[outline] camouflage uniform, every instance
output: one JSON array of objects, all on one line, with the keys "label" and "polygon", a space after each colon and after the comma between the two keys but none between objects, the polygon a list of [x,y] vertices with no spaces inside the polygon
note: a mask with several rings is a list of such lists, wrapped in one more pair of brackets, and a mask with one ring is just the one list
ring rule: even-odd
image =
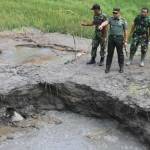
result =
[{"label": "camouflage uniform", "polygon": [[107,20],[107,19],[106,15],[102,14],[98,15],[100,16],[94,16],[93,19],[93,23],[95,26],[95,31],[94,36],[92,42],[92,48],[91,55],[93,59],[95,59],[97,54],[97,49],[99,45],[101,46],[100,55],[101,57],[105,57],[106,39],[105,41],[106,37],[106,27],[105,29],[101,31],[98,29],[99,25],[101,25],[101,23]]},{"label": "camouflage uniform", "polygon": [[131,45],[130,50],[130,60],[132,60],[134,56],[134,55],[136,52],[139,45],[141,45],[141,60],[144,60],[145,57],[148,49],[148,43],[150,23],[150,18],[149,16],[145,17],[143,17],[140,15],[138,15],[135,19],[134,21],[135,29],[134,33],[133,33]]}]

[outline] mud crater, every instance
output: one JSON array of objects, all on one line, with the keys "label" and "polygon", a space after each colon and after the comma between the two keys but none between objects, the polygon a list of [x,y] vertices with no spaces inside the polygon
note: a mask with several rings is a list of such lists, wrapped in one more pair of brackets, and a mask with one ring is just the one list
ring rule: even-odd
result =
[{"label": "mud crater", "polygon": [[41,114],[44,112],[52,110],[64,111],[68,110],[72,112],[84,115],[90,117],[103,118],[113,119],[118,121],[122,129],[130,131],[139,137],[138,138],[141,142],[149,146],[150,140],[149,131],[145,129],[149,126],[148,114],[144,114],[144,112],[138,110],[137,106],[132,105],[127,105],[120,101],[119,101],[117,97],[114,97],[103,91],[98,91],[94,90],[89,87],[84,85],[80,85],[72,82],[68,82],[64,83],[50,84],[44,83],[40,83],[36,85],[31,88],[26,88],[16,89],[7,95],[1,95],[1,116],[7,107],[13,107],[18,112],[26,118],[32,118],[34,115]]},{"label": "mud crater", "polygon": [[[76,41],[73,40],[72,36],[68,35],[64,35],[56,33],[52,34],[48,34],[35,31],[29,33],[8,33],[8,35],[2,35],[0,42],[0,49],[2,49],[2,54],[0,55],[1,63],[0,71],[1,78],[0,113],[1,119],[7,107],[12,107],[18,112],[26,118],[22,125],[17,125],[21,127],[27,127],[26,123],[30,122],[30,118],[36,122],[34,116],[39,116],[50,110],[58,110],[62,112],[67,110],[84,115],[82,116],[96,117],[96,122],[104,118],[116,120],[124,129],[129,130],[136,135],[139,140],[148,144],[150,143],[150,119],[149,89],[149,67],[147,64],[143,70],[137,66],[138,60],[137,58],[133,67],[126,68],[126,71],[124,75],[120,75],[115,72],[118,68],[117,61],[115,61],[112,71],[108,76],[104,74],[104,68],[100,69],[97,65],[87,67],[85,64],[90,55],[85,55],[80,59],[76,59],[84,54],[88,54],[90,49],[90,40],[80,38],[76,37]],[[2,125],[6,127],[3,132],[12,130],[1,120]],[[96,131],[92,138],[98,137]],[[86,119],[82,126],[88,124]],[[37,128],[33,124],[32,129]],[[145,98],[145,91],[147,91],[147,95]],[[110,140],[112,138],[108,137],[106,138]],[[142,86],[144,82],[146,85]],[[71,82],[65,82],[67,81],[73,81]],[[75,63],[70,63],[75,61]],[[129,148],[133,150],[132,147]]]}]

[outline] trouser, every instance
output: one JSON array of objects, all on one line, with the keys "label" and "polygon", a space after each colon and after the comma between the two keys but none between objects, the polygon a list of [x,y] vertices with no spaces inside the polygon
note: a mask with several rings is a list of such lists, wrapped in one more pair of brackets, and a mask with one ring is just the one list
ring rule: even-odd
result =
[{"label": "trouser", "polygon": [[120,36],[110,35],[108,39],[108,52],[107,57],[106,66],[109,67],[111,66],[114,53],[115,48],[117,49],[118,59],[118,63],[120,67],[123,67],[124,65],[124,58],[123,47],[123,43],[124,39],[123,36]]},{"label": "trouser", "polygon": [[130,48],[130,60],[132,60],[137,50],[139,45],[141,46],[141,60],[144,60],[148,49],[148,37],[145,35],[139,36],[141,35],[134,35],[132,39],[132,40]]},{"label": "trouser", "polygon": [[94,36],[93,41],[92,39],[92,44],[91,57],[95,59],[97,55],[97,50],[100,44],[101,48],[100,51],[100,55],[101,57],[105,57],[105,53],[106,43],[106,38],[102,36],[101,35],[100,33],[96,33]]}]

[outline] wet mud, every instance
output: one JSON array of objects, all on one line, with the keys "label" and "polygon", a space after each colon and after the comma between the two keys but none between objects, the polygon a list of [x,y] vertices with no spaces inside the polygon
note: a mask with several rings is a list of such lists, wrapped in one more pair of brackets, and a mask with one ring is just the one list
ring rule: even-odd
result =
[{"label": "wet mud", "polygon": [[[3,142],[0,148],[5,149],[20,149],[21,143],[30,149],[41,149],[42,145],[47,145],[44,150],[48,149],[51,145],[53,149],[59,150],[61,145],[65,149],[73,149],[77,144],[79,149],[90,149],[123,150],[127,149],[138,150],[138,149],[145,150],[145,142],[148,146],[150,142],[150,131],[149,127],[150,123],[150,103],[149,98],[150,94],[149,81],[150,68],[149,63],[149,55],[147,56],[145,68],[140,68],[138,64],[140,59],[138,54],[135,59],[133,65],[125,68],[125,74],[118,74],[118,68],[117,59],[114,59],[110,74],[105,75],[104,71],[105,67],[100,68],[97,64],[87,67],[86,62],[90,57],[91,40],[57,33],[43,33],[35,29],[25,29],[25,31],[16,32],[6,32],[0,33],[0,62],[0,115],[1,117],[0,122],[1,126],[0,133]],[[3,117],[7,107],[11,107],[26,118],[21,124],[12,124],[9,122],[4,122]],[[52,118],[41,116],[45,112],[49,111],[53,114],[52,110],[63,111],[55,113],[62,119]],[[90,119],[85,117],[96,117],[91,125],[87,126],[88,132],[84,127]],[[43,137],[47,139],[36,145],[37,141]],[[80,122],[76,131],[74,125],[77,121]],[[78,134],[81,130],[86,131],[84,135]],[[63,141],[63,134],[69,135]],[[64,111],[70,111],[70,114],[64,113]],[[79,116],[75,114],[71,114],[71,112],[80,114]],[[106,124],[101,123],[106,119]],[[133,135],[128,135],[129,130]],[[54,125],[54,129],[48,126]],[[72,131],[69,134],[68,130],[71,130],[72,125]],[[126,131],[120,131],[122,127]],[[28,134],[31,141],[28,141]],[[19,138],[14,139],[15,135]],[[99,61],[99,55],[96,60]],[[66,118],[71,115],[73,117]],[[101,128],[101,125],[106,126]],[[113,128],[116,131],[112,132]],[[82,140],[80,143],[78,139]],[[67,121],[66,125],[64,120]],[[115,125],[117,121],[117,127]]]}]

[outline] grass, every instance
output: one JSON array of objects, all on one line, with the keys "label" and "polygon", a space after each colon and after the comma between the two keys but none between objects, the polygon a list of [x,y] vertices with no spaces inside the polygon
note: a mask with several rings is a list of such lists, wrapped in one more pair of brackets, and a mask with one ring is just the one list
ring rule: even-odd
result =
[{"label": "grass", "polygon": [[92,20],[92,14],[90,9],[93,3],[98,3],[102,5],[103,10],[107,15],[111,15],[112,9],[114,7],[118,6],[121,8],[123,17],[124,17],[128,20],[129,24],[130,25],[135,16],[139,13],[139,9],[144,6],[150,7],[150,1],[148,0],[92,0],[0,0],[0,29],[1,31],[6,30],[10,30],[15,28],[19,28],[23,26],[28,27],[34,27],[46,32],[53,32],[70,33],[75,35],[87,37],[91,37],[93,28],[86,28],[86,29],[81,27],[80,24],[81,21],[88,20],[88,21]]}]

